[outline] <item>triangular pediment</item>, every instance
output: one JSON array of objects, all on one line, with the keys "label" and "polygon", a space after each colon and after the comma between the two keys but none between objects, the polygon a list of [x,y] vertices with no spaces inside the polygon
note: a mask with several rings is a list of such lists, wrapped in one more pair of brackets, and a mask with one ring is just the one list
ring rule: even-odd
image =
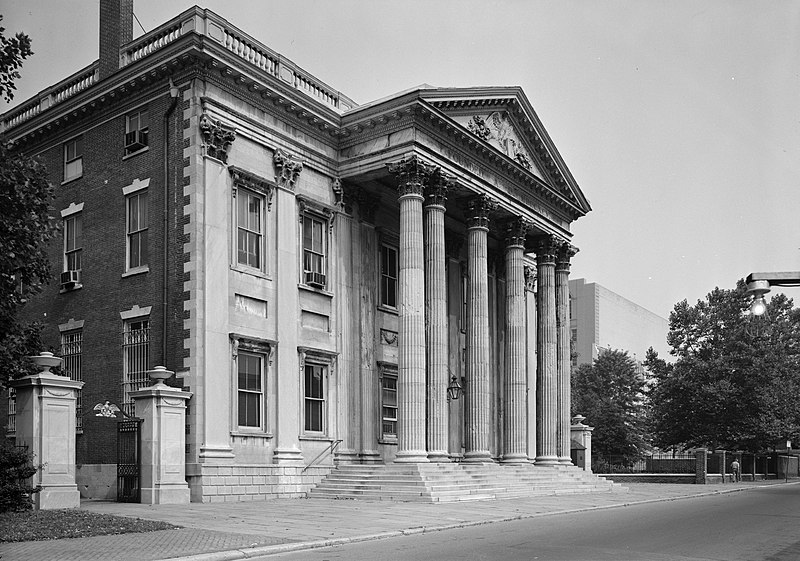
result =
[{"label": "triangular pediment", "polygon": [[482,141],[488,144],[539,179],[581,212],[587,213],[591,208],[521,89],[517,87],[482,87],[478,88],[439,88],[423,89],[419,92],[422,98]]}]

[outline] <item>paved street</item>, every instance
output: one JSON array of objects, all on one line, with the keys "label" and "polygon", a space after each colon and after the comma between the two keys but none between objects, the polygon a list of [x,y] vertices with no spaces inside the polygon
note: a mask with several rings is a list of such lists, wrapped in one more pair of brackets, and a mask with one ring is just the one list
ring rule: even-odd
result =
[{"label": "paved street", "polygon": [[751,490],[747,492],[707,496],[678,501],[648,503],[601,511],[590,511],[536,518],[358,543],[323,549],[270,556],[269,559],[337,560],[370,561],[403,559],[468,560],[601,560],[660,561],[664,560],[797,561],[800,557],[800,485]]},{"label": "paved street", "polygon": [[[629,484],[629,492],[554,495],[516,499],[441,504],[315,499],[278,499],[265,501],[178,505],[155,505],[86,501],[80,507],[94,512],[167,521],[182,527],[175,530],[34,542],[0,544],[1,561],[140,561],[170,559],[198,561],[229,561],[295,551],[288,559],[391,559],[406,558],[429,559],[516,559],[681,559],[680,555],[723,553],[715,559],[783,561],[800,559],[797,549],[800,507],[800,484],[774,480],[710,485]],[[326,546],[348,544],[345,549],[319,549]]]}]

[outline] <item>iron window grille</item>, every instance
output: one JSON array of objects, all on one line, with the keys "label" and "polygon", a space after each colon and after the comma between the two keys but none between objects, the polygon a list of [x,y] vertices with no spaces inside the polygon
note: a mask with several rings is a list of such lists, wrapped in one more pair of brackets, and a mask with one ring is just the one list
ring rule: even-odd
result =
[{"label": "iron window grille", "polygon": [[[82,330],[74,330],[61,333],[61,355],[63,359],[62,369],[65,376],[77,381],[83,381],[82,372]],[[76,394],[76,429],[81,431],[83,427],[82,416],[82,389],[77,389]]]},{"label": "iron window grille", "polygon": [[123,411],[129,415],[134,415],[134,402],[129,394],[149,385],[147,372],[149,361],[150,328],[148,318],[125,322],[122,336],[123,362]]}]

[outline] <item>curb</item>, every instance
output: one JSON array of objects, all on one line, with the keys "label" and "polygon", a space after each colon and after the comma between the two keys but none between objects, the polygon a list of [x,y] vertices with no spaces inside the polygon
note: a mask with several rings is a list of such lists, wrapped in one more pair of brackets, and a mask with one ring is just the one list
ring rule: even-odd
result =
[{"label": "curb", "polygon": [[650,503],[675,501],[707,496],[727,494],[755,489],[769,488],[784,485],[800,485],[800,482],[791,482],[724,489],[679,496],[649,499],[598,506],[576,508],[549,512],[519,515],[442,525],[411,528],[350,537],[281,544],[198,554],[182,557],[167,558],[171,561],[235,561],[268,555],[321,548],[410,535],[416,535],[462,528],[550,516],[619,508]]}]

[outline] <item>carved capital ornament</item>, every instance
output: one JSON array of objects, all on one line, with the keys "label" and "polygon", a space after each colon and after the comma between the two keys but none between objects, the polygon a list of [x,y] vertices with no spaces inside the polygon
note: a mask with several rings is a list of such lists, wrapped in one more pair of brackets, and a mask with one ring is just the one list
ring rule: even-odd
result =
[{"label": "carved capital ornament", "polygon": [[401,197],[409,195],[424,196],[424,189],[426,181],[433,171],[434,167],[421,161],[415,154],[407,158],[405,157],[400,161],[386,164],[389,172],[397,177],[398,181],[398,195]]},{"label": "carved capital ornament", "polygon": [[199,127],[206,150],[206,154],[227,164],[228,151],[232,143],[236,137],[235,129],[222,123],[218,120],[211,119],[207,114],[203,113],[200,118]]},{"label": "carved capital ornament", "polygon": [[273,162],[276,172],[276,181],[282,186],[294,190],[296,181],[300,173],[303,169],[303,162],[295,158],[281,149],[277,149],[274,154],[273,158]]},{"label": "carved capital ornament", "polygon": [[489,223],[489,214],[496,209],[498,205],[496,201],[487,195],[483,194],[479,194],[470,199],[466,206],[466,220],[469,228],[483,228],[488,229]]}]

